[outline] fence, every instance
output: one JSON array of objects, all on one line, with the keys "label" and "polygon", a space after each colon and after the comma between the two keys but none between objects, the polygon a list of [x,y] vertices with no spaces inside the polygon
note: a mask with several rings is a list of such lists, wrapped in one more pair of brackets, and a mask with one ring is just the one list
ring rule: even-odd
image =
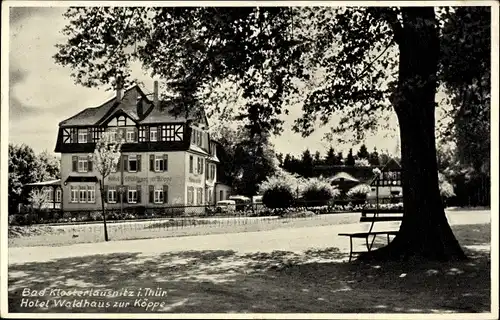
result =
[{"label": "fence", "polygon": [[[341,199],[328,202],[317,202],[295,201],[290,208],[283,209],[268,209],[260,203],[228,205],[224,206],[218,205],[175,205],[151,208],[145,207],[126,207],[122,210],[118,209],[106,209],[106,220],[110,222],[163,219],[176,218],[211,218],[238,217],[265,217],[276,216],[285,217],[300,216],[306,214],[327,214],[358,211],[367,206],[375,206],[375,199],[366,200],[354,198],[350,199]],[[92,223],[103,220],[102,210],[88,210],[66,211],[46,209],[24,214],[15,214],[9,215],[9,225],[59,224],[69,224]],[[400,197],[381,198],[378,202],[384,205],[394,204],[401,201]]]}]

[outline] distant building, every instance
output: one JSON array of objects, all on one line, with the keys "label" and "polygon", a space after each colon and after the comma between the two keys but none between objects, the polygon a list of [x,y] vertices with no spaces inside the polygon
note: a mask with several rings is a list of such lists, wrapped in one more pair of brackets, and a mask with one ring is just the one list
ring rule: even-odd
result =
[{"label": "distant building", "polygon": [[105,179],[105,200],[110,208],[142,206],[156,208],[172,205],[196,205],[215,204],[216,198],[217,166],[219,162],[216,152],[218,144],[210,138],[208,131],[208,121],[204,113],[199,116],[174,115],[173,104],[167,101],[158,101],[158,83],[155,82],[153,97],[149,98],[137,84],[124,90],[118,89],[114,97],[96,107],[87,108],[60,123],[55,152],[61,153],[61,173],[62,193],[61,206],[64,211],[101,208],[101,200],[97,173],[94,169],[90,156],[94,151],[97,142],[105,131],[119,133],[126,139],[122,147],[122,155],[117,171]]},{"label": "distant building", "polygon": [[[374,181],[375,177],[374,169],[378,168],[379,170],[390,169],[401,170],[400,164],[394,159],[390,159],[388,163],[384,165],[374,166],[359,166],[337,165],[323,165],[315,166],[313,169],[314,176],[322,176],[326,178],[330,178],[332,182],[332,185],[336,185],[340,189],[346,192],[351,188],[359,184],[365,184],[369,185]],[[392,195],[402,195],[402,186],[384,186],[379,188],[379,197],[389,197]],[[375,186],[371,186],[371,192],[368,198],[375,198],[376,190]]]}]

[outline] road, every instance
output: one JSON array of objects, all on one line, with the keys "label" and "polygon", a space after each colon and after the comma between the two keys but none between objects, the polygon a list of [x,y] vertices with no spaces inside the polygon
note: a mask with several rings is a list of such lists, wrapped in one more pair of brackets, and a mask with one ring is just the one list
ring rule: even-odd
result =
[{"label": "road", "polygon": [[[358,223],[349,224],[293,228],[284,228],[272,230],[255,232],[215,234],[210,235],[147,239],[143,240],[132,240],[77,244],[57,247],[42,246],[36,247],[25,247],[9,248],[9,264],[48,261],[54,259],[100,254],[119,253],[140,253],[146,255],[153,255],[165,252],[173,252],[191,250],[232,250],[245,253],[252,252],[271,252],[277,250],[300,252],[313,248],[318,249],[336,247],[345,252],[349,251],[349,238],[336,236],[341,232],[357,232],[363,227]],[[464,212],[447,212],[448,221],[453,225],[483,224],[490,223],[491,217],[490,211],[470,211]],[[393,222],[379,223],[377,227],[384,228],[398,226]]]}]

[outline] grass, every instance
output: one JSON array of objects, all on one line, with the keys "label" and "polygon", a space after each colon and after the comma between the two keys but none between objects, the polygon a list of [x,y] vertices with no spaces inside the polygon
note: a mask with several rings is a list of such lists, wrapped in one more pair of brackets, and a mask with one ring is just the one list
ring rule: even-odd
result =
[{"label": "grass", "polygon": [[[335,247],[323,249],[311,249],[299,252],[280,251],[266,252],[241,252],[230,250],[189,250],[178,252],[164,252],[157,254],[117,253],[8,265],[9,312],[141,312],[208,313],[219,312],[262,313],[266,312],[279,313],[413,313],[490,312],[490,258],[488,249],[490,241],[490,224],[464,224],[452,226],[454,233],[469,255],[469,261],[448,263],[425,263],[419,262],[371,264],[338,262],[348,254]],[[21,307],[23,288],[34,290],[48,289],[89,290],[134,291],[135,297],[86,297],[85,299],[111,303],[109,307],[89,306],[84,308],[55,306],[54,301],[83,299],[52,296],[37,297],[41,301],[50,300],[48,307]],[[139,288],[158,288],[167,295],[163,297],[148,297],[150,302],[159,304],[153,309],[135,304]],[[248,242],[257,241],[259,233],[249,234]]]}]

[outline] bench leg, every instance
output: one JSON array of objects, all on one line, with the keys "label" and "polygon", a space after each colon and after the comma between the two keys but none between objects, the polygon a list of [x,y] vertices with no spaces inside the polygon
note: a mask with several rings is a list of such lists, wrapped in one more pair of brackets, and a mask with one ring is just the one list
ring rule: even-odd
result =
[{"label": "bench leg", "polygon": [[350,238],[350,248],[349,263],[350,263],[352,259],[353,250],[353,246],[352,235]]}]

